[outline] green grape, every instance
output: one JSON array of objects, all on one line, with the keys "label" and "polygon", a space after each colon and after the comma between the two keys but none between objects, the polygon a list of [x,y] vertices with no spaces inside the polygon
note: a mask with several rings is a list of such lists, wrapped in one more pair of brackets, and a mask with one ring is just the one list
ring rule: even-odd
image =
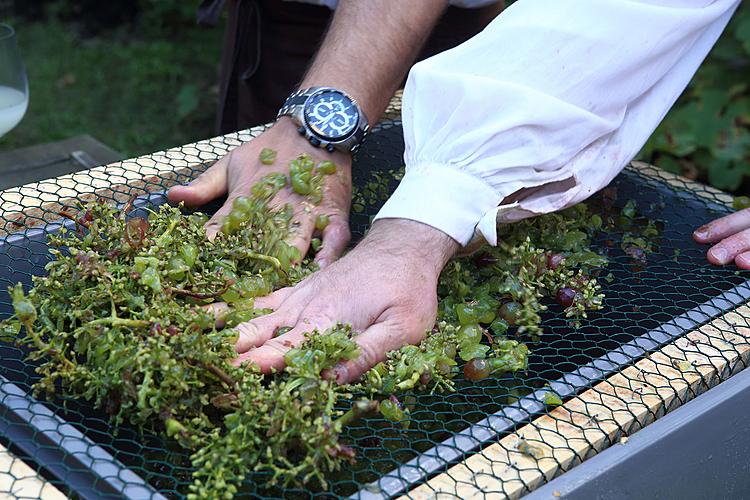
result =
[{"label": "green grape", "polygon": [[493,322],[496,316],[495,312],[490,304],[486,302],[478,302],[474,307],[476,316],[479,323],[485,324],[489,324]]},{"label": "green grape", "polygon": [[181,257],[173,257],[169,260],[167,270],[169,277],[177,281],[181,281],[185,276],[189,268],[185,262]]},{"label": "green grape", "polygon": [[151,267],[155,268],[159,266],[160,262],[158,258],[152,257],[136,256],[133,260],[133,271],[137,273],[143,273],[147,268]]},{"label": "green grape", "polygon": [[463,345],[468,344],[476,344],[481,342],[483,335],[483,331],[481,327],[477,324],[469,324],[467,325],[463,325],[458,329],[457,336],[459,343]]},{"label": "green grape", "polygon": [[265,165],[270,165],[274,163],[276,159],[277,155],[276,151],[270,148],[264,148],[260,151],[259,158],[260,162]]},{"label": "green grape", "polygon": [[242,296],[239,289],[235,286],[230,288],[220,296],[221,300],[227,303],[227,304],[231,304],[242,299]]},{"label": "green grape", "polygon": [[478,343],[470,343],[468,344],[462,344],[459,351],[459,356],[462,360],[467,361],[478,358],[481,359],[485,358],[485,357],[490,350],[490,346]]},{"label": "green grape", "polygon": [[228,234],[236,232],[241,226],[245,219],[245,217],[240,213],[234,210],[233,210],[222,219],[222,231]]},{"label": "green grape", "polygon": [[252,276],[247,276],[239,280],[238,284],[238,288],[242,297],[257,297],[266,295],[272,291],[269,285],[263,277],[259,275],[254,275]]},{"label": "green grape", "polygon": [[180,247],[180,252],[183,261],[188,268],[189,269],[193,268],[196,262],[199,257],[199,251],[198,247],[194,244],[187,243]]},{"label": "green grape", "polygon": [[475,308],[471,304],[461,303],[455,305],[455,312],[459,322],[462,325],[471,325],[475,324],[479,322],[479,318],[477,316]]},{"label": "green grape", "polygon": [[189,218],[190,222],[194,225],[198,226],[202,226],[206,224],[209,220],[209,216],[203,213],[198,212],[190,215]]},{"label": "green grape", "polygon": [[280,172],[270,173],[266,175],[260,180],[264,183],[270,186],[274,189],[274,193],[287,186],[288,182],[288,179],[286,175]]},{"label": "green grape", "polygon": [[296,175],[302,182],[310,184],[313,179],[314,176],[312,170],[303,170],[296,174]]},{"label": "green grape", "polygon": [[330,175],[336,173],[337,167],[332,161],[328,160],[324,160],[319,163],[316,168],[316,171],[322,174],[326,175]]},{"label": "green grape", "polygon": [[291,177],[291,182],[292,188],[294,192],[300,195],[307,195],[311,193],[312,189],[309,183],[303,179],[302,174],[293,175]]},{"label": "green grape", "polygon": [[232,204],[232,211],[242,215],[243,219],[249,216],[253,208],[253,204],[252,200],[248,197],[244,196],[239,196],[235,198]]},{"label": "green grape", "polygon": [[273,186],[265,183],[259,183],[251,186],[251,193],[255,198],[262,199],[269,199],[275,194]]},{"label": "green grape", "polygon": [[147,267],[141,274],[140,279],[140,283],[150,288],[155,292],[158,293],[162,291],[161,280],[158,271],[152,267]]},{"label": "green grape", "polygon": [[281,269],[288,270],[292,264],[301,260],[302,256],[300,250],[296,247],[288,244],[284,242],[279,242],[279,249],[277,252],[277,257],[281,264]]},{"label": "green grape", "polygon": [[313,238],[310,245],[312,249],[314,252],[318,252],[322,245],[321,239],[317,238]]},{"label": "green grape", "polygon": [[324,214],[319,214],[316,218],[315,224],[315,228],[319,231],[323,231],[328,225],[330,222],[330,218],[328,215]]},{"label": "green grape", "polygon": [[738,196],[733,198],[733,208],[738,211],[745,209],[750,208],[750,197],[746,196]]},{"label": "green grape", "polygon": [[389,399],[384,399],[379,404],[379,410],[382,416],[388,420],[395,422],[402,422],[406,417],[404,411],[400,408],[398,404],[393,401]]},{"label": "green grape", "polygon": [[504,335],[508,331],[509,327],[508,322],[503,319],[496,319],[491,323],[489,329],[496,335]]},{"label": "green grape", "polygon": [[252,320],[263,315],[271,312],[271,309],[249,309],[239,309],[228,312],[224,318],[225,328],[233,328],[238,325]]}]

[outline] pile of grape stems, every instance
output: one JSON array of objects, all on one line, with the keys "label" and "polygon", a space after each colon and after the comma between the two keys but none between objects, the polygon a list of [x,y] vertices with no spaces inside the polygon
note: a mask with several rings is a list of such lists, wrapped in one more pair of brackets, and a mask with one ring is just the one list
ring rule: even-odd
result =
[{"label": "pile of grape stems", "polygon": [[[590,249],[594,236],[635,218],[634,205],[616,211],[605,204],[599,215],[582,203],[565,211],[499,227],[499,244],[450,262],[440,277],[438,319],[421,344],[395,350],[354,385],[342,386],[324,376],[337,363],[357,357],[356,332],[343,323],[325,332],[310,331],[303,344],[285,354],[286,369],[266,377],[252,365],[234,366],[236,325],[271,311],[253,308],[254,298],[296,284],[317,267],[287,243],[293,228],[292,207],[271,208],[270,200],[287,185],[314,204],[322,201],[324,176],[337,174],[335,165],[301,156],[290,163],[290,176],[277,172],[267,174],[248,196],[235,199],[216,239],[207,240],[204,227],[208,216],[165,205],[150,210],[147,218],[133,215],[130,204],[120,209],[101,200],[80,206],[78,214],[63,214],[75,220],[75,227],[48,236],[52,258],[43,277],[35,277],[30,291],[19,285],[9,288],[15,313],[0,324],[2,338],[27,346],[40,378],[34,388],[38,395],[85,398],[108,414],[116,426],[125,423],[170,437],[191,453],[193,476],[189,498],[233,498],[250,472],[266,472],[271,484],[326,485],[326,475],[357,458],[353,449],[341,440],[342,430],[356,419],[378,414],[398,425],[409,425],[409,409],[402,402],[413,391],[454,391],[454,377],[476,380],[526,369],[529,345],[541,334],[540,315],[553,300],[560,304],[574,329],[587,310],[600,310],[603,296],[596,277],[608,260]],[[647,252],[656,229],[650,224],[622,240],[635,257]],[[223,301],[231,306],[219,321],[206,305]],[[276,153],[264,149],[260,161],[273,166]],[[320,232],[328,222],[323,215],[316,222]],[[561,403],[553,394],[547,404]]]}]

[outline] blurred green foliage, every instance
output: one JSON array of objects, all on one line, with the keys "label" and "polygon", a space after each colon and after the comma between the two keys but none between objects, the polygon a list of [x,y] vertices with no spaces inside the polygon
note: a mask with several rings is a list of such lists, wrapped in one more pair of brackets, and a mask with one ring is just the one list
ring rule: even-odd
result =
[{"label": "blurred green foliage", "polygon": [[750,9],[747,4],[741,4],[729,25],[683,95],[654,133],[641,153],[640,157],[670,171],[703,181],[721,189],[746,192],[750,176]]},{"label": "blurred green foliage", "polygon": [[[0,139],[0,151],[68,138],[78,134],[90,134],[128,157],[148,153],[212,136],[217,99],[217,84],[223,27],[209,28],[198,27],[195,21],[195,2],[139,0],[140,10],[134,10],[131,19],[114,18],[105,30],[106,12],[88,11],[76,2],[49,3],[41,15],[17,17],[9,21],[15,26],[30,84],[30,103],[28,112],[19,126]],[[105,1],[99,10],[112,5]]]},{"label": "blurred green foliage", "polygon": [[197,7],[201,1],[197,0],[189,1],[181,0],[134,0],[138,5],[140,15],[139,19],[140,27],[144,32],[156,36],[167,34],[172,35],[179,34],[182,30],[195,28]]}]

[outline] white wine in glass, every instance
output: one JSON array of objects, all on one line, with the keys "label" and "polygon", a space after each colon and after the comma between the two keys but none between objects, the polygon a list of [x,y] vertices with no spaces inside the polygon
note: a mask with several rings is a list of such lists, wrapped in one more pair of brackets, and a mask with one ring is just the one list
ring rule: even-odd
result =
[{"label": "white wine in glass", "polygon": [[17,45],[15,33],[12,27],[6,24],[0,23],[0,137],[10,131],[20,122],[27,110],[29,95],[27,78]]}]

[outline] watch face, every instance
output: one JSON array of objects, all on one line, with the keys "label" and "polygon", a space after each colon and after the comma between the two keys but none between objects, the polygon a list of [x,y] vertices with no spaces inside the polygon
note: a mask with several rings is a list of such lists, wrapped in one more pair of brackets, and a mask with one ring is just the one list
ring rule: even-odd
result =
[{"label": "watch face", "polygon": [[305,119],[309,127],[317,134],[328,140],[338,140],[346,137],[354,131],[358,123],[359,115],[355,104],[346,95],[334,90],[327,90],[313,95],[307,100],[304,111]]}]

